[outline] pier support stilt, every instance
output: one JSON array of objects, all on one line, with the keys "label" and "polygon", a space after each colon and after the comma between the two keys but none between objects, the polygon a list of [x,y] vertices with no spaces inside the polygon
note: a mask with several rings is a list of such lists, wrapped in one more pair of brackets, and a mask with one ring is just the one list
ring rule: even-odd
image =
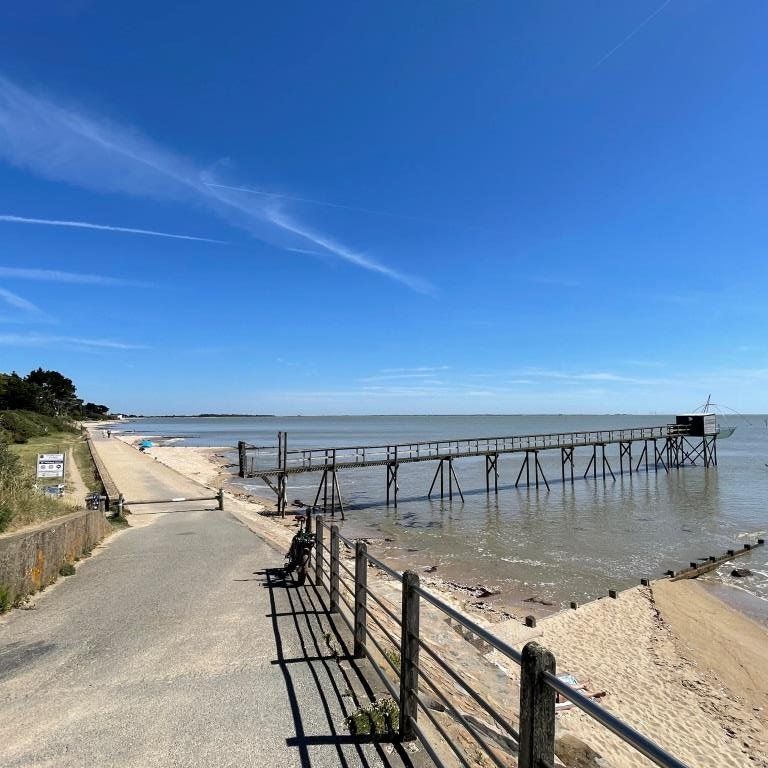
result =
[{"label": "pier support stilt", "polygon": [[515,482],[515,487],[518,487],[524,470],[526,477],[526,487],[530,487],[531,483],[531,467],[533,467],[534,473],[534,483],[537,490],[540,486],[540,482],[543,482],[549,491],[549,485],[538,457],[538,449],[525,450],[525,457],[522,464]]},{"label": "pier support stilt", "polygon": [[486,493],[490,495],[490,476],[493,471],[494,485],[494,493],[498,496],[498,454],[488,454],[485,456],[486,472]]},{"label": "pier support stilt", "polygon": [[658,472],[658,466],[660,462],[666,473],[670,472],[664,459],[664,450],[658,448],[657,441],[656,439],[652,439],[655,459],[654,464],[655,471]]},{"label": "pier support stilt", "polygon": [[645,463],[645,468],[646,474],[649,470],[648,453],[648,441],[644,439],[644,446],[642,451],[639,457],[637,465],[635,471],[639,471],[644,460]]},{"label": "pier support stilt", "polygon": [[455,481],[458,492],[461,498],[461,501],[464,502],[464,498],[462,490],[460,486],[459,481],[454,468],[453,467],[453,458],[447,458],[449,474],[449,500],[452,500],[453,494],[453,481]]},{"label": "pier support stilt", "polygon": [[592,455],[586,469],[584,475],[584,477],[586,480],[591,468],[594,480],[598,479],[597,478],[597,446],[596,444],[591,447],[593,448]]},{"label": "pier support stilt", "polygon": [[386,474],[387,478],[386,483],[386,505],[390,506],[390,499],[392,499],[395,507],[397,507],[398,490],[399,490],[397,478],[399,464],[393,461],[386,465]]},{"label": "pier support stilt", "polygon": [[[332,476],[335,489],[335,495],[338,499],[339,508],[342,520],[345,520],[345,514],[341,490],[337,471],[334,466],[332,472]],[[331,513],[333,517],[335,514],[335,505],[333,505]]]},{"label": "pier support stilt", "polygon": [[563,485],[566,481],[566,465],[569,465],[570,481],[572,486],[574,483],[574,448],[563,447],[561,450],[561,473]]},{"label": "pier support stilt", "polygon": [[603,480],[606,481],[606,468],[615,482],[615,476],[612,469],[606,454],[605,448],[605,444],[601,444],[602,472]]},{"label": "pier support stilt", "polygon": [[529,459],[528,452],[526,452],[525,457],[518,474],[515,483],[515,487],[518,487],[523,471],[526,471],[527,478],[526,481],[526,485],[530,484],[529,483]]},{"label": "pier support stilt", "polygon": [[281,517],[285,517],[285,512],[287,504],[287,478],[284,472],[277,477],[277,512]]},{"label": "pier support stilt", "polygon": [[628,468],[629,474],[632,475],[632,444],[631,440],[626,442],[620,442],[619,445],[620,473],[623,477],[624,471],[624,459],[627,458]]},{"label": "pier support stilt", "polygon": [[534,451],[535,463],[536,488],[539,489],[539,475],[544,483],[548,492],[550,489],[549,485],[540,463],[538,456],[538,451]]}]

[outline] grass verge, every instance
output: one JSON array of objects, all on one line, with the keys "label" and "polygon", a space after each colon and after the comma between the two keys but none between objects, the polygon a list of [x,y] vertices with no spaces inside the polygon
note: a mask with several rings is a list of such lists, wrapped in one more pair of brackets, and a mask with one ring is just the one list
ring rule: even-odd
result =
[{"label": "grass verge", "polygon": [[[75,432],[60,431],[29,438],[27,442],[9,445],[6,450],[18,458],[16,469],[9,472],[10,477],[0,485],[0,532],[10,532],[32,525],[54,519],[82,508],[84,500],[79,497],[75,500],[64,500],[49,496],[35,489],[35,485],[41,488],[47,485],[57,485],[61,479],[35,479],[37,455],[41,453],[64,453],[70,461],[72,456],[85,485],[89,491],[101,491],[101,485],[87,444],[83,437]],[[74,487],[69,483],[68,490]]]}]

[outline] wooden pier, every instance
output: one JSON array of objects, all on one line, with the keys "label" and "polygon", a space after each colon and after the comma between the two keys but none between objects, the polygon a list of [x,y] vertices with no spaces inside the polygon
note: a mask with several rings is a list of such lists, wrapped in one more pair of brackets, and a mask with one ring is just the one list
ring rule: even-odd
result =
[{"label": "wooden pier", "polygon": [[[384,466],[386,475],[386,503],[398,506],[398,469],[403,464],[435,461],[436,467],[427,496],[431,498],[439,490],[440,498],[464,497],[454,465],[458,459],[484,456],[486,493],[499,493],[499,456],[520,453],[522,462],[515,480],[515,488],[524,481],[525,486],[550,487],[539,458],[541,451],[559,451],[562,483],[574,483],[576,475],[576,449],[585,449],[588,462],[582,477],[606,480],[628,472],[679,469],[686,465],[712,467],[717,466],[717,431],[700,435],[694,424],[673,424],[606,430],[497,437],[467,438],[394,444],[300,449],[288,449],[288,433],[279,432],[277,446],[259,447],[240,441],[238,447],[240,477],[260,478],[276,493],[279,513],[284,516],[287,503],[286,492],[287,476],[313,472],[321,474],[313,506],[322,506],[323,511],[334,516],[338,507],[343,518],[344,510],[338,473],[342,471]],[[606,448],[615,446],[612,458]]]}]

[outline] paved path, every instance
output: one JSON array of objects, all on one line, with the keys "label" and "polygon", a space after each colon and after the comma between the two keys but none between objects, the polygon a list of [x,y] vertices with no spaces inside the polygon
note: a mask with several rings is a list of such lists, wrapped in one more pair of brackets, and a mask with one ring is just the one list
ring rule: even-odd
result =
[{"label": "paved path", "polygon": [[64,496],[66,500],[81,506],[85,503],[85,497],[90,492],[83,479],[78,466],[75,460],[73,449],[70,447],[67,451],[65,464],[67,475],[65,486]]},{"label": "paved path", "polygon": [[[400,765],[396,749],[356,744],[346,735],[343,719],[355,706],[349,692],[364,685],[348,662],[337,663],[328,647],[324,633],[333,631],[316,590],[283,583],[276,569],[283,557],[227,512],[189,503],[147,510],[142,519],[154,522],[120,532],[78,566],[77,572],[40,597],[33,610],[17,610],[0,619],[0,764],[5,768],[28,766],[123,766],[141,768],[160,766],[257,766],[261,768]],[[206,490],[117,440],[99,441],[96,447],[124,495],[207,495]]]}]

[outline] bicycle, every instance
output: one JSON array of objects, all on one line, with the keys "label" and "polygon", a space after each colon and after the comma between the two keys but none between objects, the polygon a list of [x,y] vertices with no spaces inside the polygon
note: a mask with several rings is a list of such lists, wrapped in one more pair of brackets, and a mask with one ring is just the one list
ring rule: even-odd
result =
[{"label": "bicycle", "polygon": [[287,573],[292,573],[297,570],[296,582],[299,586],[304,584],[309,571],[309,567],[312,549],[315,547],[315,536],[307,531],[307,527],[309,518],[309,509],[305,516],[301,518],[298,531],[293,538],[288,552],[285,557],[286,563],[283,570]]}]

